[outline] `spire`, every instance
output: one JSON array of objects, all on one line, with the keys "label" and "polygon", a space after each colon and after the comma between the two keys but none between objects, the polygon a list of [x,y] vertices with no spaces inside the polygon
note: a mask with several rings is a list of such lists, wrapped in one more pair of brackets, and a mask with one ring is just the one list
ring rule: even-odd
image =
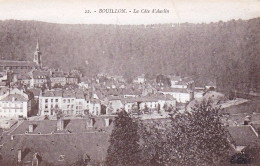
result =
[{"label": "spire", "polygon": [[39,43],[39,38],[37,38],[37,42],[36,51],[39,51],[40,50]]}]

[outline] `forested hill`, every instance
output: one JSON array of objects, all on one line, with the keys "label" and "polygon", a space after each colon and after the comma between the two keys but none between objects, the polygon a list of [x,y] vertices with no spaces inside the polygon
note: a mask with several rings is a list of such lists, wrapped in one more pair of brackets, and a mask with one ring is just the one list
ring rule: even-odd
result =
[{"label": "forested hill", "polygon": [[43,62],[45,66],[54,67],[60,67],[64,69],[80,68],[85,71],[87,75],[91,75],[101,72],[116,74],[132,77],[142,73],[157,74],[178,74],[191,76],[199,82],[205,82],[215,79],[226,86],[230,84],[234,87],[243,89],[246,84],[256,88],[259,75],[259,70],[260,28],[260,18],[245,21],[241,20],[206,24],[187,24],[173,25],[169,24],[145,26],[141,25],[75,25],[56,24],[32,21],[18,21],[12,20],[0,22],[0,55],[1,59],[31,60],[35,51],[37,36],[40,40],[40,46],[43,56]]}]

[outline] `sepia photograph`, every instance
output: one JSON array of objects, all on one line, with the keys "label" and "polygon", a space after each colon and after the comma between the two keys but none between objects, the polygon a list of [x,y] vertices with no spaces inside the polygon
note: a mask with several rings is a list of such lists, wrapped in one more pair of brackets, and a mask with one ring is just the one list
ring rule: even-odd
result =
[{"label": "sepia photograph", "polygon": [[240,166],[260,166],[260,0],[84,0],[0,0],[0,166]]}]

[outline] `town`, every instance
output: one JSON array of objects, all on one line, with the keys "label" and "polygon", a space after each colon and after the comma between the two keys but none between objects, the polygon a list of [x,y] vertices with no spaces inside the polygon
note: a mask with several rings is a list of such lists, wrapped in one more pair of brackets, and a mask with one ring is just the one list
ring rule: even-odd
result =
[{"label": "town", "polygon": [[1,130],[0,149],[0,161],[6,158],[11,159],[9,164],[17,163],[38,165],[39,160],[46,160],[50,163],[60,165],[70,164],[78,160],[78,155],[83,155],[85,161],[91,158],[95,163],[104,161],[109,143],[108,144],[109,136],[113,128],[113,122],[118,112],[124,110],[133,117],[144,120],[165,119],[169,118],[173,111],[189,111],[194,103],[203,100],[203,98],[211,98],[224,108],[227,108],[224,114],[227,118],[225,122],[230,134],[231,143],[234,148],[238,152],[259,140],[260,113],[254,110],[250,113],[246,112],[232,114],[232,109],[228,113],[229,107],[247,103],[247,99],[239,98],[231,100],[224,98],[223,94],[217,92],[217,86],[214,79],[206,85],[197,88],[195,81],[192,78],[178,75],[164,75],[160,74],[152,79],[148,79],[145,74],[138,76],[131,82],[127,82],[125,78],[121,76],[109,75],[105,73],[101,73],[92,78],[85,78],[80,71],[76,70],[65,72],[61,69],[57,68],[49,68],[41,63],[44,56],[40,49],[40,44],[37,39],[36,48],[33,57],[33,61],[12,61],[0,60],[0,67],[1,72],[0,83],[0,126]]}]

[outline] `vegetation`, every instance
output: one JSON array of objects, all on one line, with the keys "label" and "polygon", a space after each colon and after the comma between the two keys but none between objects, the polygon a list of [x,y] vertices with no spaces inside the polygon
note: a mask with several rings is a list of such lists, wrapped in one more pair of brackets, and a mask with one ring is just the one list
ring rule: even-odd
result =
[{"label": "vegetation", "polygon": [[125,111],[122,111],[118,113],[118,117],[115,118],[114,124],[114,128],[111,135],[110,140],[110,144],[107,153],[106,161],[106,165],[111,166],[118,166],[116,165],[125,166],[134,166],[138,165],[140,160],[139,155],[139,147],[138,143],[139,139],[138,132],[138,124],[135,122],[133,120]]},{"label": "vegetation", "polygon": [[145,73],[148,76],[159,74],[178,74],[184,76],[190,76],[194,78],[198,86],[208,83],[210,81],[216,81],[219,88],[224,89],[227,93],[229,90],[248,91],[251,89],[256,89],[259,82],[260,71],[258,62],[260,61],[259,51],[260,17],[246,21],[238,20],[206,24],[186,24],[174,25],[168,24],[148,26],[138,25],[124,25],[120,26],[108,25],[69,25],[55,24],[31,21],[16,21],[12,20],[0,22],[0,59],[32,60],[35,49],[37,36],[40,40],[41,50],[43,54],[43,65],[51,67],[60,67],[66,70],[75,68],[84,72],[88,77],[101,72],[126,76],[129,80],[135,76]]},{"label": "vegetation", "polygon": [[182,113],[176,112],[173,116],[170,124],[166,122],[162,123],[154,123],[147,126],[143,125],[140,133],[142,142],[142,151],[143,165],[183,165],[181,166],[190,165],[222,165],[220,164],[228,155],[229,145],[226,137],[227,135],[223,125],[220,120],[219,112],[221,108],[212,106],[212,101],[208,100],[194,106],[191,112]]}]

